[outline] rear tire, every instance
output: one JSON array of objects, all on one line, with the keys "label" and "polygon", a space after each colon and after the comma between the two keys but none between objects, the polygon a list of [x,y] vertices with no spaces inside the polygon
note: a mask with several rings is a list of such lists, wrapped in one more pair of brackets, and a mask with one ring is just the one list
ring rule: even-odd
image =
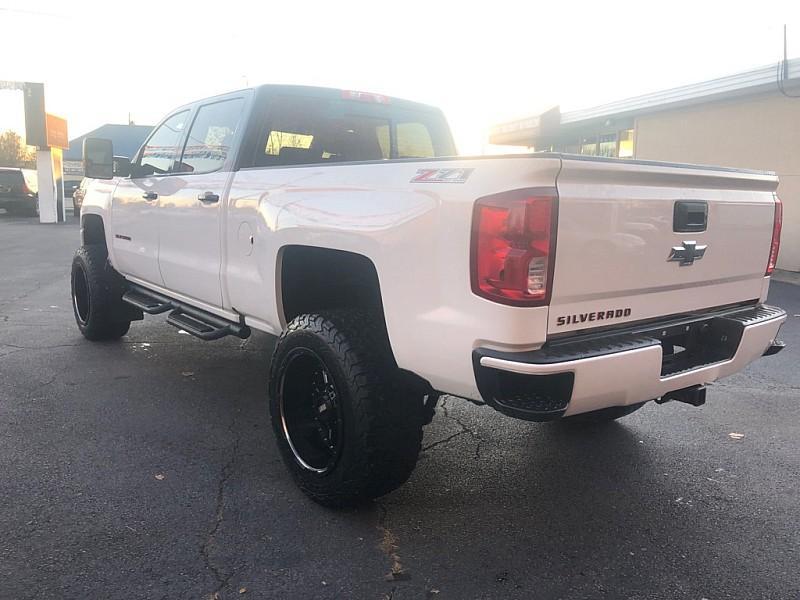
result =
[{"label": "rear tire", "polygon": [[7,207],[6,210],[7,214],[14,216],[29,217],[38,216],[38,211],[36,207],[31,207],[23,205],[14,205],[16,206]]},{"label": "rear tire", "polygon": [[131,321],[128,310],[121,299],[126,287],[124,278],[115,271],[108,261],[106,248],[101,243],[83,246],[77,250],[72,263],[71,284],[73,311],[79,329],[85,338],[93,341],[116,340],[128,332]]},{"label": "rear tire", "polygon": [[270,411],[277,444],[285,463],[302,491],[318,503],[333,507],[349,506],[384,495],[402,485],[413,472],[421,446],[424,415],[421,399],[399,384],[398,370],[392,357],[382,320],[376,315],[358,310],[337,310],[316,314],[307,314],[296,317],[280,337],[273,352],[269,381]]},{"label": "rear tire", "polygon": [[624,417],[642,408],[647,403],[644,402],[625,406],[616,406],[566,417],[563,418],[556,422],[566,425],[583,425],[605,423]]},{"label": "rear tire", "polygon": [[37,197],[33,204],[25,204],[17,205],[7,209],[10,214],[16,216],[35,217],[39,217],[39,201]]},{"label": "rear tire", "polygon": [[39,201],[37,198],[35,202],[32,206],[26,206],[23,213],[25,216],[34,217],[38,217],[40,213],[39,208]]}]

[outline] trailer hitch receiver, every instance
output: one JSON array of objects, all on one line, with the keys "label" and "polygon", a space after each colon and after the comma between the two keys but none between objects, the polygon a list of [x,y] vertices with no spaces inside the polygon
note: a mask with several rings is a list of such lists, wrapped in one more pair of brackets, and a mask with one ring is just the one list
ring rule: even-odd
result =
[{"label": "trailer hitch receiver", "polygon": [[702,385],[697,385],[669,392],[655,401],[659,404],[662,404],[671,401],[677,401],[689,404],[696,407],[704,405],[706,401],[706,386]]}]

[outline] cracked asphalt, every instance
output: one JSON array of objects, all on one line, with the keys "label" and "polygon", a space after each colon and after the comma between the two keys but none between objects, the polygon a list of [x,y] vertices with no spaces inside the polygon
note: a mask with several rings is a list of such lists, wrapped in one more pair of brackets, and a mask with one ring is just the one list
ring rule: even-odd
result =
[{"label": "cracked asphalt", "polygon": [[280,460],[269,426],[265,393],[271,337],[205,343],[179,333],[157,316],[135,324],[121,343],[89,343],[79,335],[70,310],[68,268],[78,239],[77,224],[47,225],[0,214],[0,598],[297,598],[402,599],[423,598],[800,599],[800,286],[774,282],[769,300],[791,313],[781,335],[790,347],[711,388],[706,407],[653,404],[613,425],[580,430],[518,422],[454,398],[446,398],[425,434],[424,450],[413,478],[401,489],[362,509],[335,513],[311,503],[295,488]]}]

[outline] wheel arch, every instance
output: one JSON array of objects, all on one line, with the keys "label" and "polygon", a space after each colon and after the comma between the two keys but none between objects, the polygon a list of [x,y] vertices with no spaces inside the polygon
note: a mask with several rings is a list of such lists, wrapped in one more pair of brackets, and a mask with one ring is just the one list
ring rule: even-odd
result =
[{"label": "wheel arch", "polygon": [[377,270],[372,260],[360,253],[322,247],[298,244],[290,244],[282,247],[278,253],[277,276],[278,308],[282,322],[287,323],[299,315],[329,309],[356,307],[370,309],[380,314],[385,326],[383,306]]},{"label": "wheel arch", "polygon": [[[370,258],[360,253],[323,247],[295,244],[290,244],[279,249],[276,273],[278,279],[277,286],[278,312],[284,325],[299,315],[335,309],[357,308],[369,311],[380,319],[379,323],[394,359],[390,335],[388,331],[377,268]],[[398,373],[404,386],[420,395],[432,393],[433,388],[427,380],[408,370],[399,367]]]},{"label": "wheel arch", "polygon": [[102,217],[96,214],[88,213],[81,215],[81,226],[80,231],[82,245],[88,245],[101,244],[107,248],[107,242],[104,222]]}]

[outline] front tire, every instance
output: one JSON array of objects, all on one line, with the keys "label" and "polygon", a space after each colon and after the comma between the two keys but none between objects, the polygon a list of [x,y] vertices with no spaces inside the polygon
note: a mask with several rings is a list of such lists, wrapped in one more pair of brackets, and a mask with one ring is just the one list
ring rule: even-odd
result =
[{"label": "front tire", "polygon": [[73,258],[71,276],[71,290],[74,316],[79,329],[85,338],[94,341],[116,340],[128,332],[131,321],[125,306],[121,299],[125,289],[125,281],[111,266],[108,261],[106,247],[100,244],[93,244],[80,247]]},{"label": "front tire", "polygon": [[399,385],[398,371],[392,357],[382,320],[369,313],[351,310],[338,310],[322,313],[297,316],[288,326],[277,342],[270,369],[270,412],[279,451],[300,489],[319,504],[335,507],[349,506],[386,494],[403,484],[413,472],[420,451],[424,416],[420,399]]}]

